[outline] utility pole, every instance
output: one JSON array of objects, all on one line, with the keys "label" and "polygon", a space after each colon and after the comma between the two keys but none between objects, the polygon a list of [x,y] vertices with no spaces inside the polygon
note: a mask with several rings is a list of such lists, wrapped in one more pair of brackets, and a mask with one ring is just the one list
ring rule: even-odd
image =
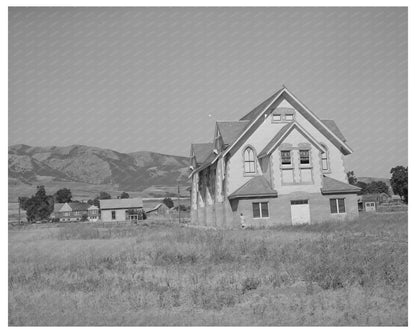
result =
[{"label": "utility pole", "polygon": [[178,203],[177,202],[178,212],[178,221],[180,224],[180,185],[178,181],[178,195],[177,199]]},{"label": "utility pole", "polygon": [[21,222],[21,212],[20,205],[21,199],[22,198],[18,197],[18,223],[20,226]]}]

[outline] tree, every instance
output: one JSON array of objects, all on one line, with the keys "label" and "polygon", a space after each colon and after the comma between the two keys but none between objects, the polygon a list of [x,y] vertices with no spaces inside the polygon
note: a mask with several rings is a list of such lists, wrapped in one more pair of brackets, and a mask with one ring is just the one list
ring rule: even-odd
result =
[{"label": "tree", "polygon": [[61,188],[63,189],[59,189],[55,194],[55,201],[59,203],[64,203],[71,202],[72,196],[71,190],[67,188]]},{"label": "tree", "polygon": [[111,199],[111,195],[106,192],[100,192],[99,197],[100,200]]},{"label": "tree", "polygon": [[368,184],[364,182],[360,181],[359,181],[354,185],[360,187],[361,189],[361,190],[360,194],[364,194],[366,193]]},{"label": "tree", "polygon": [[36,194],[30,198],[26,201],[25,206],[27,216],[27,220],[31,222],[39,220],[47,219],[53,211],[54,205],[54,201],[52,196],[47,196],[44,186],[38,186]]},{"label": "tree", "polygon": [[173,200],[169,197],[167,197],[163,199],[163,202],[169,209],[173,207],[174,205]]},{"label": "tree", "polygon": [[111,199],[111,195],[106,192],[99,192],[101,193],[92,200],[91,199],[89,200],[88,201],[89,204],[92,204],[99,208],[100,208],[100,205],[99,200]]},{"label": "tree", "polygon": [[120,196],[121,199],[128,198],[130,197],[128,193],[126,192],[122,192]]},{"label": "tree", "polygon": [[366,189],[366,193],[384,193],[389,194],[389,189],[386,183],[382,181],[372,181],[371,183],[367,185]]},{"label": "tree", "polygon": [[29,199],[28,197],[19,197],[18,200],[20,204],[20,208],[23,210],[26,210],[26,206],[27,202]]},{"label": "tree", "polygon": [[399,166],[395,166],[397,167],[392,168],[390,172],[392,175],[390,181],[392,187],[393,193],[399,195],[402,200],[406,203],[408,203],[408,167]]},{"label": "tree", "polygon": [[354,185],[358,184],[357,183],[357,179],[354,174],[354,171],[348,171],[347,174],[349,184]]}]

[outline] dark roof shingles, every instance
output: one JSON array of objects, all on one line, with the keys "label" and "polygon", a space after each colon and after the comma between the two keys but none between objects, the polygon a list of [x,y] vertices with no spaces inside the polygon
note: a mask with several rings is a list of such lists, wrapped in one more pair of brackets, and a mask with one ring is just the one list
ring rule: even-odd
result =
[{"label": "dark roof shingles", "polygon": [[361,188],[360,188],[356,186],[345,183],[326,176],[324,175],[322,179],[322,187],[321,191],[323,194],[340,193],[357,193],[361,191]]},{"label": "dark roof shingles", "polygon": [[229,121],[225,122],[217,122],[217,125],[224,143],[226,145],[230,145],[234,143],[234,142],[244,130],[247,126],[250,123],[247,121]]},{"label": "dark roof shingles", "polygon": [[254,120],[277,96],[284,88],[281,88],[274,94],[260,104],[251,111],[244,116],[240,119],[241,121],[246,120]]},{"label": "dark roof shingles", "polygon": [[231,194],[229,196],[230,199],[236,198],[253,197],[277,197],[277,191],[274,190],[264,176],[255,176]]},{"label": "dark roof shingles", "polygon": [[213,144],[211,143],[195,143],[197,144],[192,144],[192,148],[196,158],[196,162],[199,164],[203,163],[207,158],[212,150]]},{"label": "dark roof shingles", "polygon": [[341,141],[346,142],[346,139],[336,124],[335,121],[331,120],[320,120],[341,140]]}]

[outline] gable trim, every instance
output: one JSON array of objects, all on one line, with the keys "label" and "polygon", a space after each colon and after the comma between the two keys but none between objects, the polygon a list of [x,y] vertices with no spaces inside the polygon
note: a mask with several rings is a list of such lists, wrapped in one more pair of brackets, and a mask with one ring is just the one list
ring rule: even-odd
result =
[{"label": "gable trim", "polygon": [[286,130],[276,142],[273,146],[270,147],[267,151],[263,151],[259,154],[258,158],[262,158],[266,156],[271,154],[283,140],[287,138],[287,137],[295,127],[298,131],[315,145],[322,154],[324,152],[324,148],[320,145],[318,141],[317,141],[302,127],[297,123],[293,122]]},{"label": "gable trim", "polygon": [[[291,99],[306,113],[312,117],[318,124],[322,128],[321,130],[317,125],[312,123],[312,125],[316,127],[318,131],[322,132],[323,128],[327,133],[321,133],[325,136],[329,136],[341,146],[334,145],[346,155],[353,152],[351,148],[348,145],[335,135],[335,133],[327,126],[310,110],[300,101],[285,87],[275,96],[275,97],[259,114],[254,120],[252,120],[245,130],[241,134],[234,142],[234,143],[225,149],[224,154],[225,155],[229,153],[260,119],[264,116],[265,113],[285,92],[290,99]],[[289,104],[293,104],[289,100],[288,101]]]}]

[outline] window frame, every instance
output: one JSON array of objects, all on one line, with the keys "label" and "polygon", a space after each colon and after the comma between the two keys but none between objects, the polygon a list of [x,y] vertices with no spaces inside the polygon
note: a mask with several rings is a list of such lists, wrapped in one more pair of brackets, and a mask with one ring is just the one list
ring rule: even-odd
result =
[{"label": "window frame", "polygon": [[[346,207],[345,198],[331,198],[329,199],[330,203],[330,213],[334,215],[346,214]],[[336,212],[333,212],[332,210],[332,206],[331,201],[332,203],[334,199],[335,200],[336,210]],[[339,203],[342,199],[343,212],[340,212],[340,205]]]},{"label": "window frame", "polygon": [[[257,168],[256,153],[253,147],[251,146],[247,146],[243,151],[243,172],[244,176],[252,176],[257,174]],[[252,159],[250,159],[250,153],[250,151],[252,155]],[[248,153],[248,159],[246,159],[246,153]],[[248,172],[246,168],[246,167],[248,164]]]},{"label": "window frame", "polygon": [[[273,113],[272,116],[272,123],[274,123],[281,122],[282,120],[282,113]],[[275,117],[278,117],[278,119],[275,119]]]},{"label": "window frame", "polygon": [[[311,156],[310,149],[299,149],[299,163],[301,167],[304,166],[309,166],[311,163]],[[306,158],[304,157],[302,157],[302,152],[306,152],[307,154],[307,163],[302,163],[302,158]]]},{"label": "window frame", "polygon": [[[252,211],[253,219],[266,219],[270,218],[269,202],[267,201],[255,201],[257,202],[252,202]],[[254,213],[255,209],[254,210],[255,205],[258,205],[258,208],[259,216],[256,217]],[[267,216],[263,216],[263,210],[265,206],[267,212]]]},{"label": "window frame", "polygon": [[[288,113],[286,114],[285,115],[285,121],[292,121],[296,118],[295,117],[294,113]],[[290,119],[288,119],[288,116],[292,118]]]},{"label": "window frame", "polygon": [[111,218],[112,220],[116,220],[116,210],[112,210],[111,213]]},{"label": "window frame", "polygon": [[[322,148],[323,148],[325,152],[324,153],[320,153],[320,155],[321,171],[324,173],[330,173],[330,169],[329,154],[329,150],[327,146],[325,144],[321,143],[320,144]],[[324,168],[324,160],[326,164],[326,168]],[[322,156],[326,155],[325,156],[325,157]]]},{"label": "window frame", "polygon": [[[280,150],[280,163],[282,167],[289,167],[293,165],[292,160],[292,154],[291,150],[285,149],[287,150]],[[291,163],[284,163],[283,153],[284,155],[284,153],[288,153],[289,155],[289,162]]]}]

